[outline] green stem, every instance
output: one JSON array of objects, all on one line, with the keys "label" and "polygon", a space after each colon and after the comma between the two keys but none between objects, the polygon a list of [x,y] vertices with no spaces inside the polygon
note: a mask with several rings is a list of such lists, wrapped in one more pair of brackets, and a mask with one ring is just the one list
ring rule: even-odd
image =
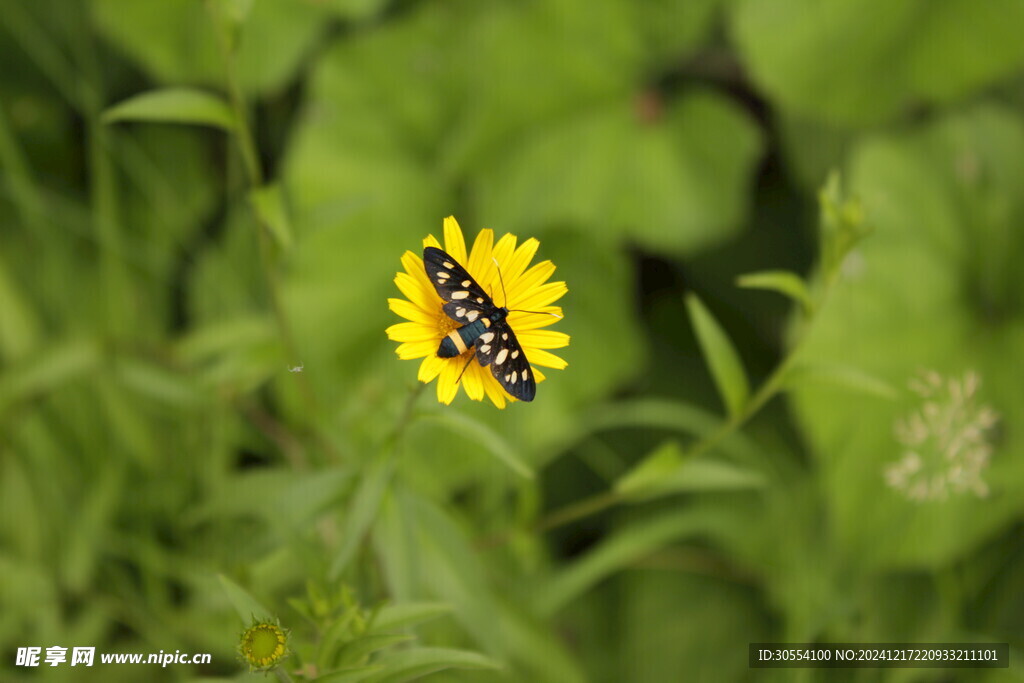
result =
[{"label": "green stem", "polygon": [[0,165],[5,169],[10,189],[10,195],[21,220],[40,240],[45,233],[45,225],[44,203],[35,182],[29,165],[9,125],[4,107],[0,105]]},{"label": "green stem", "polygon": [[[207,5],[211,13],[220,42],[225,68],[226,83],[230,104],[234,113],[235,125],[232,136],[238,145],[250,192],[263,185],[263,173],[259,162],[256,145],[249,125],[244,96],[237,70],[237,52],[229,37],[225,32],[222,19],[214,3],[208,1]],[[302,364],[287,313],[283,304],[273,250],[271,227],[259,216],[258,212],[254,212],[258,226],[258,240],[261,264],[272,310],[289,365],[296,366]],[[304,401],[313,414],[318,414],[316,397],[306,376],[298,372],[297,382]]]}]

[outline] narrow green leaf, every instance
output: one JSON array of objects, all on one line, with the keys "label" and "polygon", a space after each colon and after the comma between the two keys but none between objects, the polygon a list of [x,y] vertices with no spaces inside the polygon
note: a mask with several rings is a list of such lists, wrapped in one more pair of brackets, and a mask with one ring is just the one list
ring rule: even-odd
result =
[{"label": "narrow green leaf", "polygon": [[806,363],[792,367],[786,374],[785,385],[787,389],[793,388],[805,383],[822,382],[853,390],[858,392],[891,400],[897,398],[900,393],[893,386],[884,380],[855,367],[836,364],[816,364]]},{"label": "narrow green leaf", "polygon": [[626,498],[636,501],[646,500],[675,493],[723,490],[737,490],[763,487],[767,483],[761,474],[734,464],[704,457],[688,460],[677,442],[668,441],[654,450],[616,483],[615,490]]},{"label": "narrow green leaf", "polygon": [[265,224],[281,248],[287,249],[291,247],[293,242],[291,225],[279,184],[274,183],[253,189],[250,193],[250,200],[255,211],[260,220]]},{"label": "narrow green leaf", "polygon": [[333,579],[337,579],[353,557],[366,534],[375,519],[394,469],[393,459],[389,453],[383,453],[375,458],[367,467],[367,471],[354,496],[346,518],[345,526],[342,533],[342,544],[331,566],[330,575]]},{"label": "narrow green leaf", "polygon": [[130,358],[118,359],[115,369],[116,376],[123,386],[141,396],[153,399],[174,407],[183,408],[195,407],[206,402],[203,394],[192,379],[183,374],[147,361]]},{"label": "narrow green leaf", "polygon": [[243,588],[223,574],[217,574],[220,582],[229,599],[243,623],[248,626],[254,618],[261,621],[271,621],[275,618],[270,612]]},{"label": "narrow green leaf", "polygon": [[768,290],[777,292],[789,297],[798,303],[806,314],[812,311],[813,305],[805,281],[798,275],[790,271],[780,270],[762,271],[743,275],[738,278],[737,285],[744,288]]},{"label": "narrow green leaf", "polygon": [[659,446],[616,482],[614,487],[615,491],[627,497],[631,497],[659,486],[662,480],[671,475],[680,467],[683,461],[683,455],[677,441],[667,441]]},{"label": "narrow green leaf", "polygon": [[694,510],[670,510],[657,516],[633,522],[617,530],[584,556],[540,586],[534,595],[534,605],[540,615],[550,617],[567,604],[610,575],[672,542],[703,531],[707,521]]},{"label": "narrow green leaf", "polygon": [[317,676],[316,681],[319,683],[358,683],[366,680],[372,675],[384,669],[381,665],[375,664],[366,666],[346,667],[327,673]]},{"label": "narrow green leaf", "polygon": [[496,432],[486,425],[458,412],[451,410],[446,410],[423,417],[437,422],[451,429],[461,437],[468,437],[476,441],[492,455],[501,461],[517,474],[528,479],[534,478],[534,473],[531,467],[522,460],[508,442]]},{"label": "narrow green leaf", "polygon": [[93,340],[72,340],[50,347],[28,358],[6,370],[0,377],[0,414],[13,403],[29,399],[57,388],[97,369],[101,359],[98,345]]},{"label": "narrow green leaf", "polygon": [[72,519],[67,520],[70,533],[59,568],[64,585],[71,591],[80,592],[86,591],[92,582],[101,550],[97,546],[96,539],[101,538],[111,525],[111,519],[114,515],[123,492],[125,461],[119,460],[105,466],[103,470],[86,490],[84,501]]},{"label": "narrow green leaf", "polygon": [[235,128],[235,117],[227,103],[219,97],[201,90],[186,88],[166,88],[146,92],[133,96],[104,111],[103,120],[106,124],[122,121],[143,121],[203,125],[207,125],[231,131]]},{"label": "narrow green leaf", "polygon": [[383,606],[377,614],[372,625],[372,630],[376,632],[394,630],[437,618],[450,613],[453,609],[449,604],[438,602],[410,602]]},{"label": "narrow green leaf", "polygon": [[733,345],[724,331],[695,294],[689,294],[686,298],[686,304],[696,336],[709,366],[711,373],[729,414],[734,417],[741,412],[745,405],[749,395],[749,385],[740,359]]},{"label": "narrow green leaf", "polygon": [[479,670],[484,669],[498,669],[500,664],[485,656],[475,652],[444,648],[417,648],[396,653],[381,661],[383,669],[365,680],[375,683],[400,683],[422,677],[435,672],[451,668]]},{"label": "narrow green leaf", "polygon": [[399,643],[414,640],[414,636],[403,634],[368,634],[345,643],[338,652],[338,662],[343,665],[353,665],[361,662],[363,658],[373,653]]},{"label": "narrow green leaf", "polygon": [[[0,357],[9,362],[23,357],[30,353],[39,336],[39,322],[36,315],[24,293],[11,277],[5,264],[0,260]],[[5,168],[5,173],[9,176],[11,170]]]}]

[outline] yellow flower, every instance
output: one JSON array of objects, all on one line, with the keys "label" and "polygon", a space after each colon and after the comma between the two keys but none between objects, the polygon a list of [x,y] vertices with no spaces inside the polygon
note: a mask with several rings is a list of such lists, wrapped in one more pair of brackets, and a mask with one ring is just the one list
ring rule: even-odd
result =
[{"label": "yellow flower", "polygon": [[[517,236],[506,234],[495,243],[493,231],[486,229],[479,233],[468,256],[462,232],[454,217],[444,219],[444,247],[430,234],[422,245],[442,248],[466,269],[497,305],[511,309],[507,319],[531,365],[536,382],[542,382],[546,378],[535,366],[563,369],[568,363],[547,350],[568,346],[569,336],[563,333],[543,329],[562,318],[562,308],[551,305],[568,291],[564,282],[548,282],[556,267],[548,260],[528,268],[540,244],[533,237],[517,246]],[[437,353],[441,340],[460,325],[442,310],[444,302],[428,279],[421,256],[408,250],[400,260],[406,271],[396,274],[395,283],[407,299],[388,299],[390,309],[408,321],[390,326],[386,331],[389,338],[400,343],[395,353],[402,359],[422,359],[417,377],[424,384],[438,378],[437,394],[439,402],[451,404],[461,385],[471,399],[481,401],[485,395],[499,408],[504,408],[507,400],[516,400],[506,393],[489,369],[472,360],[475,347],[454,358],[439,358]]]},{"label": "yellow flower", "polygon": [[291,654],[288,648],[288,631],[282,628],[277,623],[261,622],[254,618],[251,626],[243,632],[238,645],[238,652],[241,659],[249,665],[251,672],[271,670]]}]

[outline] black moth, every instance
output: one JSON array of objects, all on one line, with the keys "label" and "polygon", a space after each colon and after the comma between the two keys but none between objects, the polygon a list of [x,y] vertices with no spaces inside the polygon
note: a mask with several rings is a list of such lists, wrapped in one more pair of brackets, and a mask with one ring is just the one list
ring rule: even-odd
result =
[{"label": "black moth", "polygon": [[445,358],[457,357],[475,345],[477,361],[484,367],[490,367],[492,374],[509,394],[522,401],[531,401],[535,398],[536,385],[530,365],[507,319],[509,308],[496,306],[492,299],[457,261],[443,250],[433,247],[425,247],[423,257],[427,276],[445,303],[443,309],[448,316],[462,325],[442,340],[436,355]]}]

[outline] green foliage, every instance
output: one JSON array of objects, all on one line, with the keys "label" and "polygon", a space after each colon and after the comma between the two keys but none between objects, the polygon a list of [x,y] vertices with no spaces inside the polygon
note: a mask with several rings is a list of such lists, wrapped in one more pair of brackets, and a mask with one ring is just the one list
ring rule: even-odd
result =
[{"label": "green foliage", "polygon": [[233,114],[227,104],[217,97],[198,90],[183,88],[166,88],[136,95],[104,112],[103,120],[108,123],[123,121],[146,121],[184,123],[208,125],[230,130],[236,126]]},{"label": "green foliage", "polygon": [[[211,652],[213,662],[150,671],[157,680],[225,680],[245,677],[232,640],[256,618],[287,628],[289,655],[273,675],[297,681],[597,681],[746,680],[749,641],[998,641],[1024,648],[1020,528],[1024,515],[1020,377],[1024,340],[1024,231],[1024,10],[1018,1],[602,0],[391,2],[376,0],[0,1],[0,575],[0,648],[94,645],[98,652]],[[555,328],[572,337],[532,404],[438,403],[385,336],[400,258],[455,214],[471,240],[482,227],[536,239],[569,288]],[[17,668],[0,662],[4,681],[65,673]],[[96,674],[109,681],[138,679],[135,669],[108,665]],[[871,680],[910,680],[903,672],[875,670]]]}]

